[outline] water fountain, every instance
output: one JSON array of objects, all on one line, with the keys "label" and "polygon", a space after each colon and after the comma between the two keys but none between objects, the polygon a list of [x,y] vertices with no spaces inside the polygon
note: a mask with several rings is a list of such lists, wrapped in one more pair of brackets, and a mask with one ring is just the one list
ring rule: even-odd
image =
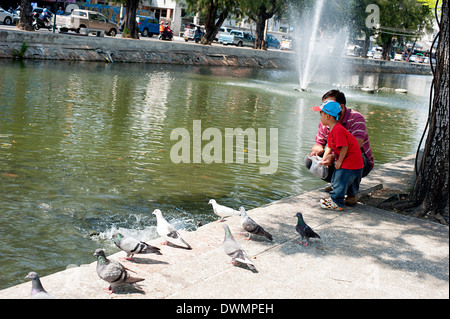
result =
[{"label": "water fountain", "polygon": [[330,74],[335,76],[331,78],[327,76],[329,80],[339,81],[339,75],[343,73],[343,66],[341,59],[347,44],[348,33],[345,27],[336,28],[336,25],[327,27],[323,21],[324,15],[334,15],[333,9],[329,5],[325,6],[325,0],[317,0],[314,6],[303,11],[295,27],[296,45],[296,51],[298,55],[298,71],[300,88],[295,89],[302,92],[309,92],[312,90],[308,86],[314,81],[322,80],[323,76]]}]

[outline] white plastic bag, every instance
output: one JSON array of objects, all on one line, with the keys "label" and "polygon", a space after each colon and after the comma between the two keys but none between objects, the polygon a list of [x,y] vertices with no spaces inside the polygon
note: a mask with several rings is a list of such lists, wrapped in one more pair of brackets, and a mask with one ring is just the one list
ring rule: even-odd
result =
[{"label": "white plastic bag", "polygon": [[321,164],[320,163],[322,160],[323,159],[318,156],[308,156],[308,157],[312,162],[310,169],[310,172],[321,179],[323,179],[327,178],[328,174],[328,167]]}]

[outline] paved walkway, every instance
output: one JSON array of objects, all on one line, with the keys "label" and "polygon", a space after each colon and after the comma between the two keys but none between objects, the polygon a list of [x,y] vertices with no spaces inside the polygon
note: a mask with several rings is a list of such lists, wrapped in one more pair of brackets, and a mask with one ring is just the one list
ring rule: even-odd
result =
[{"label": "paved walkway", "polygon": [[[249,211],[248,214],[274,236],[274,243],[263,240],[246,241],[241,238],[237,239],[254,261],[258,272],[253,272],[244,267],[235,267],[225,262],[230,260],[221,247],[224,235],[222,223],[210,223],[193,232],[183,232],[184,237],[194,248],[190,251],[161,245],[162,256],[150,255],[138,256],[135,263],[120,261],[146,280],[134,286],[129,285],[118,288],[116,294],[110,295],[105,292],[106,283],[97,277],[94,262],[41,278],[44,288],[57,298],[209,298],[213,299],[248,298],[421,298],[449,298],[449,231],[448,227],[359,204],[340,213],[326,211],[317,206],[318,199],[327,195],[321,190],[314,190],[306,193],[281,200]],[[386,188],[392,188],[404,191],[409,187],[415,158],[411,156],[379,167],[363,180],[362,191],[381,183]],[[298,210],[302,212],[307,223],[321,236],[321,240],[312,239],[309,248],[296,244],[299,240],[294,228],[296,221],[295,214]],[[0,298],[28,298],[31,288],[30,281],[1,291]],[[240,218],[236,216],[226,221],[234,234],[240,231]],[[109,257],[117,260],[126,253],[120,252]],[[159,247],[160,238],[149,242]]]}]

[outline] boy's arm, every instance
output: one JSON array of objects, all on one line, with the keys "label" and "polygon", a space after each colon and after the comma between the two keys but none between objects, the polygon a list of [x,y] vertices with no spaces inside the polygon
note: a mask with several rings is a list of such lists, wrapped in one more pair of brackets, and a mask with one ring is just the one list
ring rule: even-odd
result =
[{"label": "boy's arm", "polygon": [[321,164],[325,166],[329,166],[333,164],[334,160],[334,155],[330,156],[332,152],[332,149],[326,145],[325,150],[323,154]]},{"label": "boy's arm", "polygon": [[348,150],[348,146],[343,146],[341,147],[340,148],[340,152],[338,161],[336,161],[335,166],[336,169],[340,169],[345,158]]}]

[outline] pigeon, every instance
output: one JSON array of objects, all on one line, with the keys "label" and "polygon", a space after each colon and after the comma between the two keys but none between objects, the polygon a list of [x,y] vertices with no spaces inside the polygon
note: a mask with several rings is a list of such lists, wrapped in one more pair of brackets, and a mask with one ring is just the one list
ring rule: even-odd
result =
[{"label": "pigeon", "polygon": [[53,299],[53,298],[43,287],[39,278],[38,274],[35,272],[29,272],[25,279],[31,279],[32,283],[32,288],[30,296],[30,299]]},{"label": "pigeon", "polygon": [[211,204],[213,207],[214,213],[220,217],[221,217],[218,221],[218,222],[222,222],[223,221],[225,217],[229,217],[234,215],[238,215],[240,214],[239,211],[233,209],[226,206],[221,205],[216,202],[216,200],[212,199],[211,199],[208,204]]},{"label": "pigeon", "polygon": [[192,249],[192,247],[183,239],[178,231],[174,229],[172,225],[167,222],[162,215],[161,210],[155,209],[152,214],[156,215],[157,221],[157,232],[166,242],[162,243],[163,245],[168,243],[167,241],[177,246],[187,249]]},{"label": "pigeon", "polygon": [[110,285],[108,289],[110,293],[114,293],[115,288],[126,283],[136,283],[144,280],[143,278],[133,277],[128,274],[127,270],[131,271],[118,262],[113,260],[109,260],[102,249],[97,249],[94,254],[94,256],[97,256],[97,265],[96,270],[99,277],[109,283]]},{"label": "pigeon", "polygon": [[251,234],[267,237],[271,242],[273,240],[272,235],[266,231],[252,219],[248,216],[246,212],[244,207],[241,206],[240,209],[241,221],[241,225],[245,231],[249,232],[249,237],[245,240],[250,240]]},{"label": "pigeon", "polygon": [[232,235],[228,225],[224,224],[223,226],[225,230],[225,237],[222,245],[224,252],[232,258],[231,262],[235,267],[238,261],[247,265],[250,270],[256,270],[256,268],[252,261],[249,258],[246,252],[242,248],[238,242],[236,241]]},{"label": "pigeon", "polygon": [[114,233],[112,238],[116,246],[127,253],[127,257],[124,259],[132,262],[134,254],[147,254],[154,253],[158,255],[162,255],[159,248],[150,245],[144,242],[136,240],[135,238],[123,236],[121,233]]},{"label": "pigeon", "polygon": [[[300,234],[302,239],[299,243],[300,245],[307,246],[309,243],[309,238],[317,238],[321,239],[319,235],[316,233],[304,222],[302,214],[300,212],[295,215],[295,217],[298,217],[298,222],[296,226],[296,231]],[[304,238],[306,238],[306,243],[302,243]]]}]

